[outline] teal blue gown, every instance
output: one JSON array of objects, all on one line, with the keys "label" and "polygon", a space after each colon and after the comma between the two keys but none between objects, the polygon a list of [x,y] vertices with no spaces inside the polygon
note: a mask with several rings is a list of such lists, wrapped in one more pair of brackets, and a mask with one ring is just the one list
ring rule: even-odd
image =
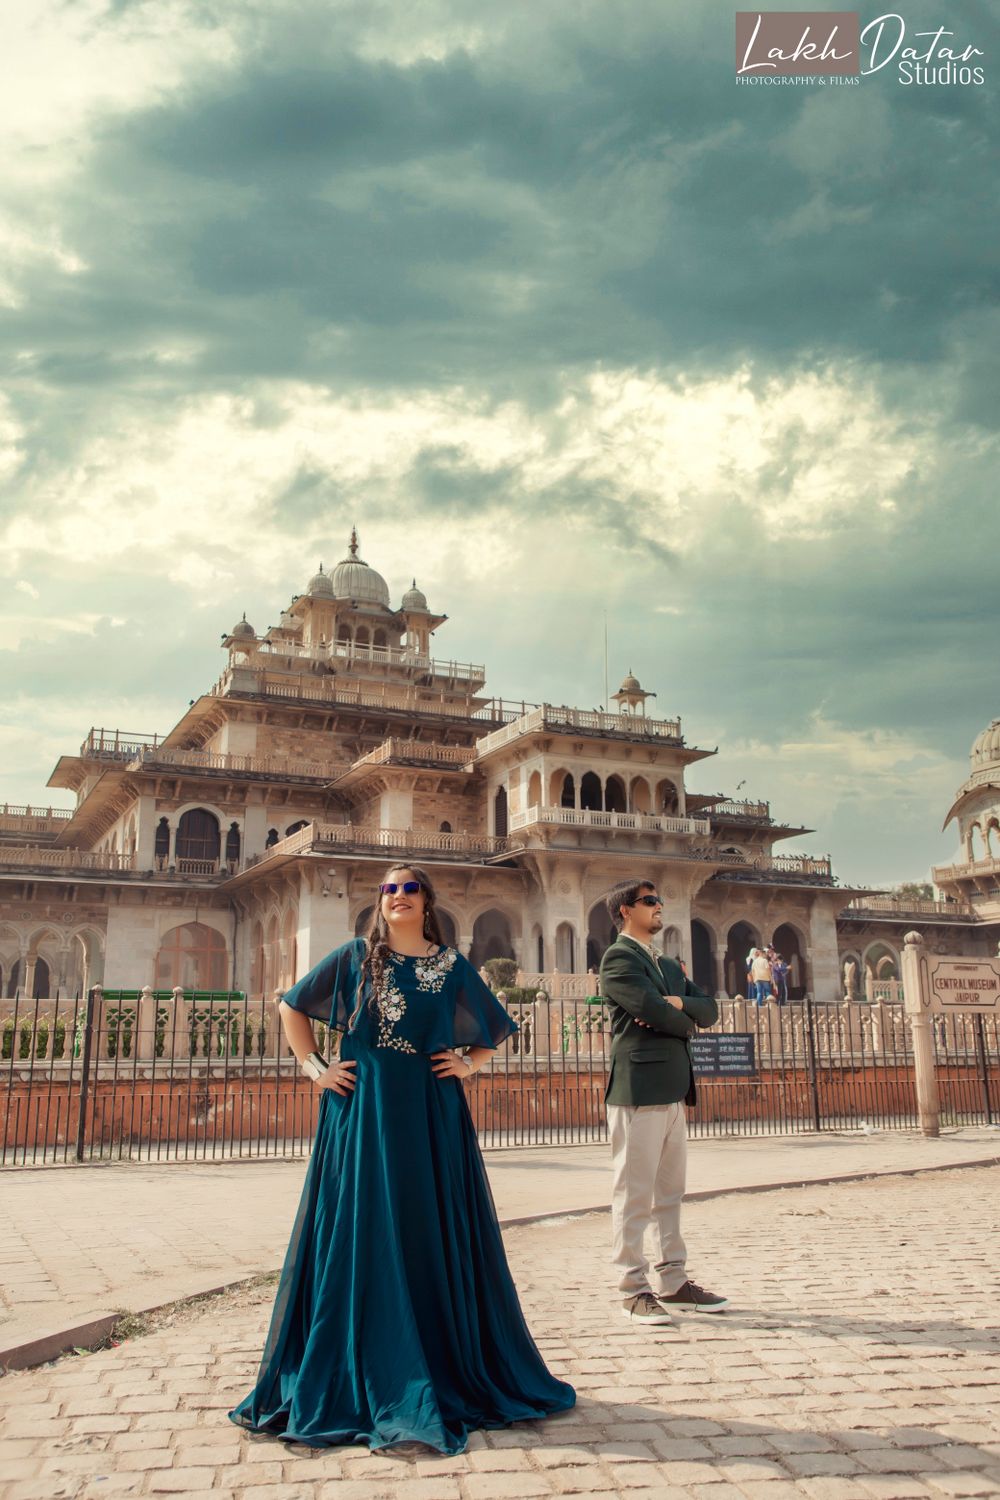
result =
[{"label": "teal blue gown", "polygon": [[433,1074],[430,1054],[451,1047],[498,1047],[517,1027],[465,958],[449,947],[426,959],[390,954],[382,995],[350,1025],[366,945],[360,938],[333,952],[283,996],[286,1004],[342,1030],[341,1057],[356,1060],[356,1089],[349,1098],[323,1090],[317,1134],[255,1388],[229,1415],[240,1426],[310,1445],[367,1444],[373,1449],[416,1440],[450,1455],[463,1451],[470,1431],[549,1415],[574,1405],[575,1391],[549,1373],[525,1323],[502,1243],[498,1220],[461,1081]]}]

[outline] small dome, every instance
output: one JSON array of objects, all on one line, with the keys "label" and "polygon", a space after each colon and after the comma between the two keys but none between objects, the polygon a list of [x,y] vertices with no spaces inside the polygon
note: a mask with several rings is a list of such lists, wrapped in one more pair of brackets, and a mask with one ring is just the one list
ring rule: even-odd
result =
[{"label": "small dome", "polygon": [[375,603],[389,609],[389,590],[386,581],[358,556],[358,539],[356,530],[352,529],[349,551],[349,556],[339,563],[332,574],[332,593],[339,599],[346,599],[367,603]]},{"label": "small dome", "polygon": [[629,671],[623,680],[619,692],[627,692],[642,691],[640,684],[637,678]]},{"label": "small dome", "polygon": [[306,587],[306,593],[312,597],[333,598],[335,593],[334,583],[329,575],[325,574],[321,563],[317,574],[312,577]]},{"label": "small dome", "polygon": [[256,633],[253,627],[247,622],[245,612],[242,618],[232,629],[231,634],[232,638],[256,638]]},{"label": "small dome", "polygon": [[973,744],[970,755],[971,768],[973,772],[989,767],[1000,765],[1000,719],[994,719],[989,726],[982,731]]},{"label": "small dome", "polygon": [[401,608],[405,611],[428,611],[426,596],[417,586],[414,577],[411,588],[403,595]]}]

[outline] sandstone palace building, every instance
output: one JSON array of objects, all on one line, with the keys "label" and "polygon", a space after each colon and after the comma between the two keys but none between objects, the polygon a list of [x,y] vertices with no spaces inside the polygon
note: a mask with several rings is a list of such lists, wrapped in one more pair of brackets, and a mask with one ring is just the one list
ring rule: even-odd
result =
[{"label": "sandstone palace building", "polygon": [[715,752],[688,743],[679,719],[656,717],[649,692],[629,673],[606,712],[498,701],[485,694],[485,667],[436,657],[435,635],[446,622],[414,584],[394,607],[385,580],[361,558],[353,532],[347,557],[330,572],[319,571],[262,635],[243,617],[224,638],[223,673],[166,735],[92,728],[77,753],[61,756],[47,784],[76,796],[73,811],[8,806],[0,815],[0,994],[78,994],[88,986],[274,993],[366,925],[378,876],[390,861],[415,861],[433,872],[447,937],[479,964],[491,956],[514,956],[527,973],[583,974],[596,967],[611,930],[600,898],[613,882],[635,874],[654,877],[665,902],[663,948],[684,957],[697,982],[714,993],[739,993],[749,945],[772,940],[791,962],[791,995],[840,1002],[853,964],[859,1000],[875,978],[895,977],[903,932],[917,924],[938,951],[995,951],[1000,916],[1000,725],[994,723],[975,743],[971,776],[955,804],[966,860],[934,872],[943,900],[909,902],[841,887],[826,858],[782,854],[781,842],[810,831],[775,819],[767,803],[690,792],[686,770]]}]

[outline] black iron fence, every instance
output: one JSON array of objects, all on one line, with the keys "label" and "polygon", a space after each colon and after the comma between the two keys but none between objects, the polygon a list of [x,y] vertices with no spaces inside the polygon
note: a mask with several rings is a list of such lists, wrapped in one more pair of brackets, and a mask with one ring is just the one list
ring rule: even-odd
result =
[{"label": "black iron fence", "polygon": [[[291,1055],[280,1024],[276,997],[93,989],[86,998],[0,1001],[0,1166],[122,1159],[156,1161],[300,1155],[308,1150],[315,1130],[318,1095]],[[901,1003],[880,1002],[839,1006],[815,1005],[808,997],[800,1004],[758,1007],[743,1000],[722,1001],[716,1034],[748,1037],[754,1065],[750,1076],[702,1076],[689,1123],[692,1136],[775,1134],[833,1129],[914,1127],[917,1119],[911,1035]],[[607,1137],[603,1103],[611,1041],[608,1012],[599,1000],[576,997],[512,1005],[521,1029],[468,1086],[469,1106],[482,1143],[493,1147],[596,1141]],[[943,1121],[947,1124],[992,1123],[1000,1110],[1000,1052],[997,1017],[961,1013],[935,1019],[934,1028]],[[336,1035],[317,1027],[321,1048],[336,1046]]]}]

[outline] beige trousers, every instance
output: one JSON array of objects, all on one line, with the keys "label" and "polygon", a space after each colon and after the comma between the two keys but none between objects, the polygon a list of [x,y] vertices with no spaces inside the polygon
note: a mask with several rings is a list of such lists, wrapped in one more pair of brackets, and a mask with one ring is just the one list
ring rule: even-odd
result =
[{"label": "beige trousers", "polygon": [[[612,1263],[619,1268],[619,1290],[626,1296],[648,1290],[671,1295],[686,1282],[686,1251],[680,1230],[680,1210],[685,1189],[687,1139],[685,1105],[681,1103],[651,1106],[607,1106],[612,1156]],[[645,1231],[652,1224],[656,1256],[651,1287],[649,1262],[644,1252]]]}]

